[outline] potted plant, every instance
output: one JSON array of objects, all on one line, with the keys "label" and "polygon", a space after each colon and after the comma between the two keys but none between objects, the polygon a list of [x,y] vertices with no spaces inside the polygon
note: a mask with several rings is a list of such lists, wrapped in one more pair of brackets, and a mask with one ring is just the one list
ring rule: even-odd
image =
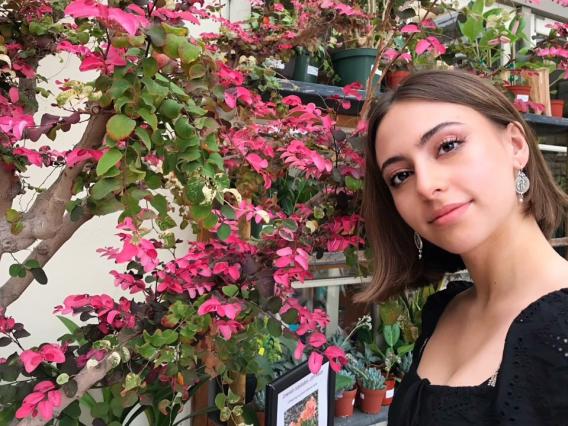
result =
[{"label": "potted plant", "polygon": [[386,393],[385,379],[380,370],[373,367],[370,367],[360,371],[359,381],[359,408],[364,412],[370,414],[377,414],[381,411],[382,403]]},{"label": "potted plant", "polygon": [[265,422],[265,407],[266,393],[264,389],[257,391],[254,395],[253,400],[255,408],[258,424],[260,426],[264,426]]},{"label": "potted plant", "polygon": [[336,375],[335,398],[335,417],[347,417],[352,416],[357,392],[356,381],[355,375],[349,371],[344,370]]}]

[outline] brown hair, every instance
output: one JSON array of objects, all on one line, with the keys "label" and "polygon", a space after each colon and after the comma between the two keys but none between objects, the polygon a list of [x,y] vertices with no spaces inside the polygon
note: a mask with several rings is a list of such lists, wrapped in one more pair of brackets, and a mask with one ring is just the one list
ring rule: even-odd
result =
[{"label": "brown hair", "polygon": [[514,121],[520,122],[529,147],[529,160],[524,170],[531,181],[531,188],[525,196],[524,213],[533,215],[545,236],[549,239],[563,221],[568,204],[568,197],[556,183],[539,149],[536,136],[506,96],[488,82],[476,76],[459,71],[436,71],[418,72],[408,77],[396,90],[385,93],[373,101],[368,116],[368,131],[365,151],[366,161],[366,171],[362,210],[367,235],[373,254],[373,281],[356,297],[356,301],[367,302],[375,300],[380,301],[401,293],[406,289],[421,287],[440,280],[445,273],[463,269],[464,265],[459,255],[452,254],[424,240],[423,260],[417,260],[417,252],[413,239],[413,230],[403,220],[396,209],[389,189],[380,172],[376,159],[375,139],[378,127],[392,105],[403,100],[454,103],[472,108],[497,125],[505,126]]}]

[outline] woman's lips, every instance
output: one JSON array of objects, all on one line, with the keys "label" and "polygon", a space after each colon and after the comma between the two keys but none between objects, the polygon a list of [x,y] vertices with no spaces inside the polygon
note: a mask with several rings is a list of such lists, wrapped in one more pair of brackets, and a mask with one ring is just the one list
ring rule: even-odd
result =
[{"label": "woman's lips", "polygon": [[453,223],[459,219],[468,209],[472,201],[470,201],[460,205],[446,213],[438,217],[430,223],[437,225],[445,225]]}]

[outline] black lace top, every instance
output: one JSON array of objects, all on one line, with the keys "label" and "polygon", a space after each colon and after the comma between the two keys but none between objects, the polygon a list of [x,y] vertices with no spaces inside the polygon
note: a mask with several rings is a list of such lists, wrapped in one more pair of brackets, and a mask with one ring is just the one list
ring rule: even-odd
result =
[{"label": "black lace top", "polygon": [[398,387],[389,411],[388,426],[436,426],[485,425],[568,426],[568,288],[549,293],[529,305],[516,317],[507,333],[502,362],[497,373],[479,386],[468,386],[456,387],[430,384],[427,379],[421,379],[416,372],[424,347],[445,307],[454,296],[473,284],[465,281],[451,282],[447,289],[430,296],[423,310],[422,333],[416,343],[412,367]]}]

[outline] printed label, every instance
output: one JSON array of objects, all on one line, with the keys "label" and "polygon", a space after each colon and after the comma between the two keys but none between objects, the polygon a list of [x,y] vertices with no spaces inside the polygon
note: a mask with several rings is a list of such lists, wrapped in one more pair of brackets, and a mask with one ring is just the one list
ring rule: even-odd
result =
[{"label": "printed label", "polygon": [[516,99],[526,102],[530,101],[529,100],[529,95],[519,94],[517,94],[516,97]]},{"label": "printed label", "polygon": [[310,75],[318,77],[319,72],[318,68],[314,66],[308,65],[307,70],[307,74]]},{"label": "printed label", "polygon": [[392,398],[394,394],[394,389],[390,389],[386,391],[386,398]]},{"label": "printed label", "polygon": [[365,395],[362,393],[361,392],[360,397],[363,401],[365,399]]},{"label": "printed label", "polygon": [[352,401],[352,404],[354,407],[355,403],[355,397]]}]

